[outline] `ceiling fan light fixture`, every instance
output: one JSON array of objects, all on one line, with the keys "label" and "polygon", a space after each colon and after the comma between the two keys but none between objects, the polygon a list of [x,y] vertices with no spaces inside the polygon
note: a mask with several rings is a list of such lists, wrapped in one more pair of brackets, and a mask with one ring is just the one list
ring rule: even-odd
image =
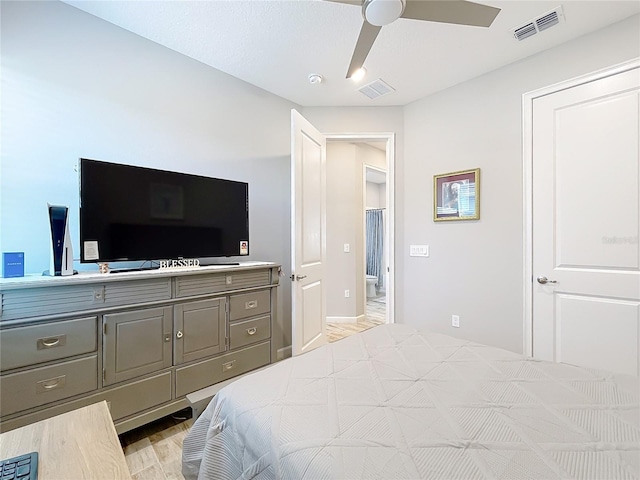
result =
[{"label": "ceiling fan light fixture", "polygon": [[405,6],[405,0],[364,0],[362,7],[363,17],[369,24],[377,26],[383,26],[391,23],[400,17],[404,10]]},{"label": "ceiling fan light fixture", "polygon": [[363,66],[355,71],[351,77],[348,77],[353,81],[357,82],[361,80],[365,77],[366,73],[366,70]]}]

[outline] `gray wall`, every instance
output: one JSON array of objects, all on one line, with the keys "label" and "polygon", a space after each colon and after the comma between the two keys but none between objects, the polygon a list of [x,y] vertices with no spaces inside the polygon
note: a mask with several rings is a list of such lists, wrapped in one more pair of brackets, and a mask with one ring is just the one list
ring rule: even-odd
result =
[{"label": "gray wall", "polygon": [[[46,202],[70,206],[72,238],[75,256],[79,259],[78,176],[74,169],[79,157],[84,157],[244,181],[250,183],[250,259],[279,262],[290,272],[290,108],[296,105],[60,2],[1,1],[2,131],[0,194],[0,251],[25,251],[26,272],[38,274],[49,267],[49,235]],[[279,290],[280,306],[274,338],[278,347],[290,344],[290,283],[284,280]],[[96,265],[80,265],[74,267],[96,269]]]},{"label": "gray wall", "polygon": [[[330,142],[327,145],[327,263],[326,271],[327,297],[327,317],[349,318],[355,321],[357,317],[365,314],[364,257],[365,250],[364,227],[364,165],[369,165],[384,169],[387,165],[385,152],[362,143],[349,143],[342,141]],[[347,242],[350,246],[350,253],[344,253],[344,246]],[[350,290],[350,298],[344,298],[345,290]]]},{"label": "gray wall", "polygon": [[[291,103],[59,2],[1,1],[2,106],[0,185],[0,251],[26,251],[26,271],[37,274],[48,267],[47,202],[70,205],[72,213],[71,229],[78,257],[78,205],[76,163],[79,156],[246,181],[250,182],[252,259],[281,262],[287,275],[290,271],[290,177],[289,168]],[[299,110],[323,133],[396,132],[395,207],[396,320],[521,352],[523,335],[521,94],[640,55],[639,15],[625,21],[403,107],[309,107]],[[432,220],[432,175],[475,167],[482,168],[482,218],[477,222],[434,224]],[[282,281],[276,339],[277,346],[290,345],[290,282]],[[408,244],[429,243],[432,255],[428,259],[408,257]],[[461,329],[450,328],[451,313],[461,315]]]},{"label": "gray wall", "polygon": [[[397,244],[428,244],[431,248],[430,258],[409,257],[398,273],[397,301],[405,310],[396,320],[518,352],[523,351],[523,239],[522,94],[533,90],[640,56],[640,17],[636,16],[617,24],[410,104],[405,109],[405,154],[402,176],[397,178],[397,195],[404,195],[403,207],[398,214],[404,221]],[[476,167],[481,168],[481,220],[475,221],[434,223],[432,219],[433,175]],[[452,314],[460,315],[461,328],[450,327]],[[395,255],[403,255],[400,247]]]},{"label": "gray wall", "polygon": [[[358,222],[358,207],[361,203],[356,188],[358,174],[356,162],[356,145],[344,142],[327,142],[327,172],[326,176],[327,188],[327,216],[326,275],[327,297],[326,314],[329,321],[335,321],[335,317],[356,319],[356,307],[358,293],[355,288],[358,251],[357,246],[357,226],[362,222]],[[350,253],[344,253],[344,243],[350,244]],[[343,292],[350,289],[350,297],[346,299]]]}]

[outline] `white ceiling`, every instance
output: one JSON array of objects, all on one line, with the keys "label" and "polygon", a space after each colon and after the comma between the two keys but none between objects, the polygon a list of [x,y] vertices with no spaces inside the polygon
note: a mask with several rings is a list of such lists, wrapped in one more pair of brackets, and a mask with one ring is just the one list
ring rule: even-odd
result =
[{"label": "white ceiling", "polygon": [[[477,1],[503,9],[490,28],[483,28],[401,19],[383,27],[365,63],[369,74],[358,84],[344,78],[362,23],[360,7],[321,0],[214,0],[205,1],[153,0],[64,0],[69,4],[128,30],[303,106],[347,106],[402,105],[629,17],[640,12],[640,1],[542,1]],[[563,8],[566,21],[521,42],[513,39],[510,30],[559,6]],[[380,77],[396,91],[372,101],[356,89]],[[311,85],[307,78],[310,73],[320,73],[325,79],[321,84]]]}]

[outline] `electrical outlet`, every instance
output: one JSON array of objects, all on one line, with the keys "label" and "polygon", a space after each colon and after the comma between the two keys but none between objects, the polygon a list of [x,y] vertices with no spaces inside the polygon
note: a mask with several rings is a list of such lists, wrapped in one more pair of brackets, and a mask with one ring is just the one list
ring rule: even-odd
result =
[{"label": "electrical outlet", "polygon": [[349,298],[350,296],[350,292],[349,290],[345,290],[344,294],[345,298]]},{"label": "electrical outlet", "polygon": [[343,249],[344,253],[349,253],[350,251],[350,245],[349,243],[345,243]]},{"label": "electrical outlet", "polygon": [[460,319],[458,315],[452,315],[451,323],[452,327],[460,328]]}]

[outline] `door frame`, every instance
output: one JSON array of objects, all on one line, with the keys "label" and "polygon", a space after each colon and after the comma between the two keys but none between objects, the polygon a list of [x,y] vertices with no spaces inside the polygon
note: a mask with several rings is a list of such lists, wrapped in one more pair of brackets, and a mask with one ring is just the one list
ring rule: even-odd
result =
[{"label": "door frame", "polygon": [[614,65],[557,83],[523,94],[522,99],[523,123],[523,212],[524,278],[523,287],[524,291],[523,316],[523,352],[530,358],[533,354],[533,244],[533,151],[533,103],[538,98],[614,75],[640,67],[640,57]]},{"label": "door frame", "polygon": [[387,265],[388,269],[387,276],[388,283],[386,287],[386,323],[394,323],[395,285],[395,204],[394,200],[395,194],[395,175],[394,171],[395,163],[395,148],[396,134],[392,132],[379,132],[377,133],[329,133],[325,134],[327,142],[332,141],[344,141],[357,143],[361,143],[369,141],[386,141],[386,146],[385,150],[387,171],[386,196],[388,244],[388,261]]}]

